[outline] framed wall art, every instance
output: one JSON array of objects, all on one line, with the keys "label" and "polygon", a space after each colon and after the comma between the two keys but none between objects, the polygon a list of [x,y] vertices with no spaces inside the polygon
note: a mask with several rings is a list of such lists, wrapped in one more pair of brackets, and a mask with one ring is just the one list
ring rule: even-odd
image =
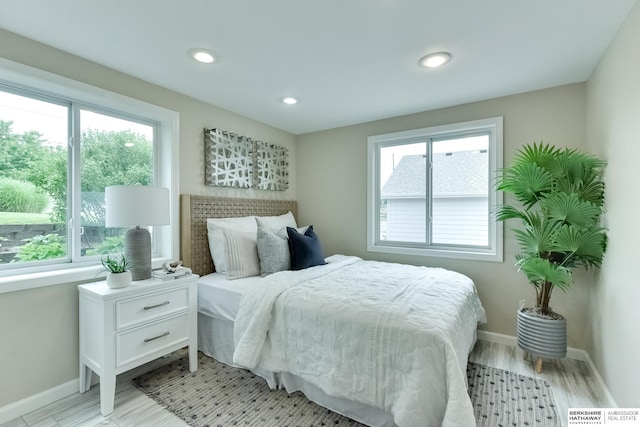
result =
[{"label": "framed wall art", "polygon": [[244,188],[251,188],[253,185],[253,170],[254,166],[253,159],[253,142],[248,138],[224,131],[216,129],[205,129],[205,185]]},{"label": "framed wall art", "polygon": [[250,138],[218,129],[205,129],[205,185],[281,191],[288,189],[288,169],[289,165],[287,148],[259,141],[255,141]]}]

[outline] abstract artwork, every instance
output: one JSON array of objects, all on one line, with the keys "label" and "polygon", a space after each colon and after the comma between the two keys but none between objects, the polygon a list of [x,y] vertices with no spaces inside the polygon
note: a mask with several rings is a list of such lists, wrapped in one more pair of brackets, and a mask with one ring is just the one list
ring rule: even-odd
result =
[{"label": "abstract artwork", "polygon": [[217,129],[205,129],[205,181],[206,185],[283,191],[288,188],[288,149],[284,147],[259,141],[254,141],[250,138]]},{"label": "abstract artwork", "polygon": [[207,185],[246,188],[252,187],[253,177],[253,145],[251,140],[239,135],[216,129],[205,130],[205,180]]},{"label": "abstract artwork", "polygon": [[256,174],[255,187],[259,189],[282,191],[288,189],[288,151],[286,148],[258,141],[254,141],[254,161]]}]

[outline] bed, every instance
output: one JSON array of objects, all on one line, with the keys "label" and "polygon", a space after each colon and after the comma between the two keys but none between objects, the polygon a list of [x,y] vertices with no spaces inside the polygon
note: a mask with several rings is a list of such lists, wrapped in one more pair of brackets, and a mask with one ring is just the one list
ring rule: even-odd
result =
[{"label": "bed", "polygon": [[[225,273],[215,272],[206,219],[254,216],[265,217],[282,217],[290,211],[295,218],[296,206],[294,201],[235,199],[182,195],[181,200],[182,260],[201,276],[198,286],[198,332],[199,348],[203,353],[225,363],[250,370],[265,379],[270,387],[303,392],[310,400],[369,426],[467,426],[476,424],[466,387],[466,369],[467,357],[475,342],[477,325],[487,320],[472,281],[465,276],[448,270],[369,261],[338,254],[328,257],[321,263],[297,271],[283,270],[262,277],[254,274],[228,281],[230,264]],[[297,229],[307,235],[309,229]]]}]

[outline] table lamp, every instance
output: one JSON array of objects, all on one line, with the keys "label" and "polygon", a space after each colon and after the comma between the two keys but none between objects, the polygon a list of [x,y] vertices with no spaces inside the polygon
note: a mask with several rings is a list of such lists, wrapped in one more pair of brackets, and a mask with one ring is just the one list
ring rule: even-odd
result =
[{"label": "table lamp", "polygon": [[149,186],[107,186],[105,190],[106,216],[105,227],[132,227],[127,231],[124,241],[124,254],[130,267],[133,281],[148,279],[151,275],[151,237],[149,231],[143,227],[166,225],[170,224],[169,201],[169,190],[165,188]]}]

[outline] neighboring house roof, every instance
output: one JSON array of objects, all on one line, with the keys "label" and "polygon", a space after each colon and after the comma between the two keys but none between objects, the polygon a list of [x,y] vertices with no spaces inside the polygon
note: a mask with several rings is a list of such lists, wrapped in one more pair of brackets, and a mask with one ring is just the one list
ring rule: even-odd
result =
[{"label": "neighboring house roof", "polygon": [[[486,195],[488,191],[488,153],[484,151],[462,151],[449,153],[439,153],[433,155],[433,197],[462,196],[475,196]],[[402,158],[383,187],[381,194],[382,198],[395,198],[424,197],[426,193],[426,161],[424,155],[409,155]]]}]

